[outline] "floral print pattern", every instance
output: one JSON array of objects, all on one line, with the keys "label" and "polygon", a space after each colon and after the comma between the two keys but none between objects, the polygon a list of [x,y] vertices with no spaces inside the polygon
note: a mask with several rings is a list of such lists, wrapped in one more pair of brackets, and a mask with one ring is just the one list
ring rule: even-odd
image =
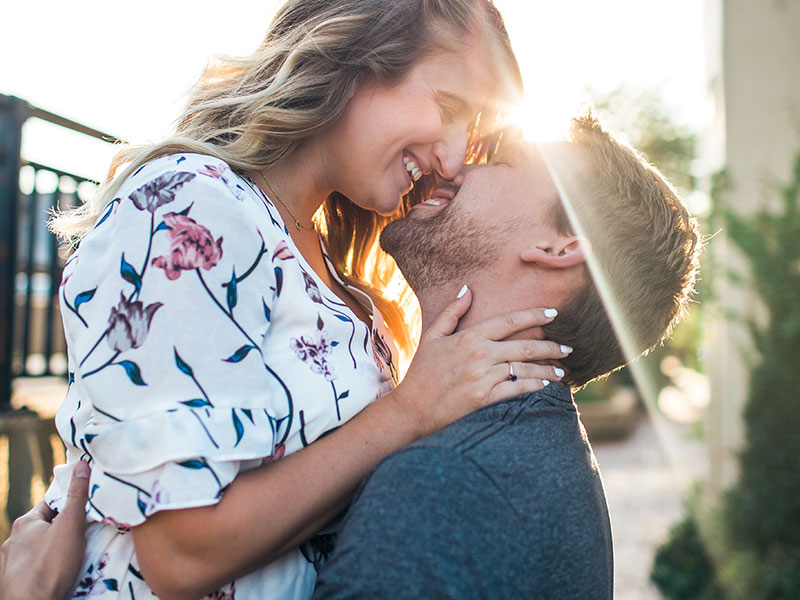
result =
[{"label": "floral print pattern", "polygon": [[237,200],[243,200],[244,196],[244,187],[225,175],[226,171],[228,170],[228,166],[223,163],[217,164],[206,164],[203,168],[198,170],[199,173],[219,180],[227,186]]},{"label": "floral print pattern", "polygon": [[302,274],[305,286],[305,290],[307,295],[315,302],[321,304],[323,303],[322,297],[318,286],[311,276],[307,272],[303,271]]},{"label": "floral print pattern", "polygon": [[227,591],[221,590],[216,590],[211,594],[207,596],[208,600],[236,600],[236,587],[234,582]]},{"label": "floral print pattern", "polygon": [[[343,423],[393,386],[393,351],[387,344],[376,363],[375,341],[388,335],[376,311],[371,324],[363,323],[323,284],[296,249],[274,205],[254,184],[214,158],[183,153],[148,162],[128,179],[65,267],[59,294],[68,346],[70,386],[55,423],[67,449],[67,465],[58,467],[45,500],[58,511],[63,507],[74,461],[85,460],[92,464],[88,513],[90,533],[84,572],[73,598],[148,598],[152,595],[139,569],[129,531],[158,511],[214,504],[239,472],[276,460],[307,445]],[[216,600],[309,597],[313,589],[315,567],[299,549],[209,595]]]},{"label": "floral print pattern", "polygon": [[153,213],[160,207],[174,200],[176,192],[186,183],[192,180],[196,176],[193,173],[169,171],[138,188],[128,196],[137,208],[142,211],[146,210]]},{"label": "floral print pattern", "polygon": [[170,242],[170,255],[156,257],[152,262],[153,266],[164,269],[166,276],[172,280],[179,278],[183,270],[193,270],[199,268],[209,270],[217,265],[222,256],[222,236],[215,241],[208,228],[199,224],[193,219],[178,213],[167,213],[164,217],[164,221]]},{"label": "floral print pattern", "polygon": [[121,523],[110,517],[105,517],[101,522],[102,524],[116,529],[121,532],[126,532],[130,531],[131,527],[129,524]]},{"label": "floral print pattern", "polygon": [[274,262],[277,259],[284,261],[294,258],[294,256],[292,252],[289,248],[287,243],[284,241],[277,245],[271,258]]},{"label": "floral print pattern", "polygon": [[129,301],[121,292],[119,304],[111,309],[108,322],[108,331],[106,339],[111,348],[118,352],[124,352],[142,346],[148,334],[151,322],[156,311],[163,305],[158,301],[145,307],[141,301]]},{"label": "floral print pattern", "polygon": [[318,375],[322,375],[328,381],[335,379],[335,374],[332,367],[328,363],[327,356],[331,354],[332,346],[330,340],[324,330],[315,335],[303,335],[300,339],[292,338],[289,342],[299,359],[308,364],[312,372]]},{"label": "floral print pattern", "polygon": [[95,563],[90,564],[86,572],[79,582],[73,598],[84,598],[101,595],[107,592],[115,592],[119,591],[118,580],[111,578],[104,578],[104,572],[110,558],[108,554],[104,553]]}]

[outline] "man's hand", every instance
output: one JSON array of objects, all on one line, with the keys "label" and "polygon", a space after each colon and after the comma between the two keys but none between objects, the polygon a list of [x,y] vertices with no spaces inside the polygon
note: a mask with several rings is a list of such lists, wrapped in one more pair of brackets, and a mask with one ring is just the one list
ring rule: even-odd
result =
[{"label": "man's hand", "polygon": [[75,466],[64,509],[57,515],[43,501],[13,523],[10,536],[0,548],[0,599],[5,600],[60,600],[66,596],[77,577],[85,550],[85,507],[88,497],[90,468],[82,461]]}]

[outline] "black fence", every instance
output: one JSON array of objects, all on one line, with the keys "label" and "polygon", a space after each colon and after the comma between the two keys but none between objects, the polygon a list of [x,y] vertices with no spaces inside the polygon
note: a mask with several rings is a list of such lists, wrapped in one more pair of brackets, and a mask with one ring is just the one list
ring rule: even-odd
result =
[{"label": "black fence", "polygon": [[47,228],[47,221],[53,209],[64,209],[79,204],[78,194],[81,187],[94,183],[86,178],[25,159],[21,154],[24,124],[30,119],[40,119],[64,128],[111,143],[119,141],[112,136],[35,107],[16,97],[0,95],[0,437],[7,437],[8,461],[8,490],[5,510],[9,523],[31,505],[31,484],[37,473],[45,486],[50,479],[53,461],[50,439],[55,432],[52,419],[43,419],[26,408],[14,409],[11,404],[13,380],[20,377],[67,376],[66,348],[59,310],[58,293],[65,256],[59,249],[58,240]]},{"label": "black fence", "polygon": [[67,371],[65,346],[58,305],[58,291],[65,256],[59,250],[57,238],[47,230],[47,221],[52,211],[78,205],[78,189],[91,182],[87,178],[27,160],[20,155],[23,126],[28,119],[41,119],[65,128],[112,143],[118,140],[112,136],[35,107],[18,98],[0,95],[0,412],[10,410],[12,379],[22,376],[30,377],[59,375],[66,376]]},{"label": "black fence", "polygon": [[[20,180],[31,191],[19,193],[17,221],[17,265],[14,283],[15,304],[13,321],[14,327],[11,357],[12,377],[33,376],[66,375],[65,345],[60,323],[58,292],[64,255],[59,253],[57,238],[47,230],[46,221],[52,211],[78,205],[77,185],[88,180],[38,164],[23,161]],[[48,176],[50,180],[43,191],[41,181]]]}]

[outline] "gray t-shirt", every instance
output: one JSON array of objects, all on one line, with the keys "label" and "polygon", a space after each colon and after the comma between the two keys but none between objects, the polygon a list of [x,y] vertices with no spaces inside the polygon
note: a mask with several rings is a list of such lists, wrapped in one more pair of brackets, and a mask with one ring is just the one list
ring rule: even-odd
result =
[{"label": "gray t-shirt", "polygon": [[554,598],[604,599],[613,597],[613,563],[611,530],[604,493],[594,457],[568,388],[554,383],[538,393],[521,396],[477,411],[448,427],[389,456],[372,471],[342,523],[333,555],[319,574],[314,599],[367,598],[417,599],[424,598]]}]

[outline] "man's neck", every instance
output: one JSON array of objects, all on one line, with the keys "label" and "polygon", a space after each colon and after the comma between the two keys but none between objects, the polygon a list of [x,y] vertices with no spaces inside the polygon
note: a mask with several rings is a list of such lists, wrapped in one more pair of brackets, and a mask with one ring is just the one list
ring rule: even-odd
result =
[{"label": "man's neck", "polygon": [[433,323],[442,313],[452,301],[456,299],[461,287],[456,284],[452,284],[436,290],[421,290],[417,295],[421,311],[421,327],[422,333],[425,333]]},{"label": "man's neck", "polygon": [[[417,296],[421,311],[421,330],[423,335],[433,323],[456,298],[461,288],[466,284],[469,288],[472,295],[471,305],[466,313],[459,320],[456,330],[460,330],[510,312],[524,308],[535,308],[530,302],[542,302],[541,308],[548,308],[554,305],[551,298],[531,297],[526,293],[509,286],[498,287],[493,281],[483,279],[477,274],[464,283],[455,282],[432,288],[426,288],[419,291]],[[518,332],[508,337],[516,339],[544,339],[545,335],[540,326]]]},{"label": "man's neck", "polygon": [[477,279],[471,280],[464,283],[455,282],[430,289],[421,290],[417,295],[420,306],[422,323],[421,328],[423,334],[433,323],[457,298],[458,294],[464,285],[467,285],[472,295],[472,300],[469,309],[459,320],[457,330],[465,328],[511,310],[505,303],[505,298],[496,290],[492,291],[484,282]]}]

